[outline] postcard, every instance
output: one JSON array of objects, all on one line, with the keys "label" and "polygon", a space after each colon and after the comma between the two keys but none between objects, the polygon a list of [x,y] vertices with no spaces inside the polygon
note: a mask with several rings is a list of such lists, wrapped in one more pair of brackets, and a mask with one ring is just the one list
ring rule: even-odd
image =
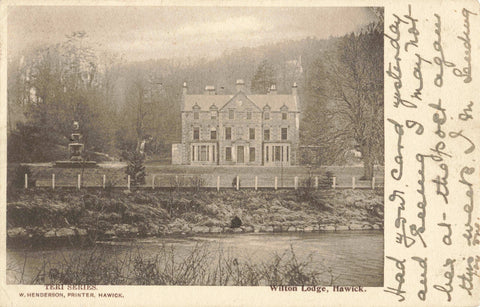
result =
[{"label": "postcard", "polygon": [[480,304],[480,99],[480,4],[476,1],[190,1],[6,1],[1,3],[0,93],[1,119],[1,229],[0,301],[2,306],[475,306]]}]

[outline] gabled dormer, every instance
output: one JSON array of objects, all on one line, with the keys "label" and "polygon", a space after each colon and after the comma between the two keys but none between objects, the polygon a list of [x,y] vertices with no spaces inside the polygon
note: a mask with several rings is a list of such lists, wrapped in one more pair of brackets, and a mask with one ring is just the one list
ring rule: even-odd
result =
[{"label": "gabled dormer", "polygon": [[199,114],[201,109],[199,105],[196,103],[192,106],[193,114],[193,119],[195,120],[199,120]]},{"label": "gabled dormer", "polygon": [[288,118],[288,110],[289,110],[287,106],[284,104],[280,109],[282,115],[281,116],[282,120],[287,120]]},{"label": "gabled dormer", "polygon": [[214,104],[212,104],[209,109],[210,111],[210,119],[212,120],[216,120],[218,117],[218,107]]},{"label": "gabled dormer", "polygon": [[267,104],[266,104],[263,109],[263,119],[266,120],[270,120],[270,115],[271,109],[269,105]]}]

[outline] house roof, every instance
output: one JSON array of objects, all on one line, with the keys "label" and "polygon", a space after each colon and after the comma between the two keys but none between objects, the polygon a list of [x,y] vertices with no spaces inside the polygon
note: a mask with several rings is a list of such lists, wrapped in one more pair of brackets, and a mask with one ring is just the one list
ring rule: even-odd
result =
[{"label": "house roof", "polygon": [[214,105],[219,109],[225,105],[234,95],[185,95],[185,106],[184,110],[188,111],[193,109],[193,106],[198,105],[200,109],[205,111],[210,109],[211,106]]},{"label": "house roof", "polygon": [[[272,111],[280,111],[283,106],[287,107],[289,111],[295,112],[299,111],[299,106],[298,96],[292,95],[280,95],[276,94],[274,95],[246,95],[246,97],[254,103],[262,110],[267,104]],[[209,110],[212,105],[214,105],[219,109],[220,109],[235,96],[233,95],[185,95],[185,111],[192,110],[194,105],[198,105],[202,111]]]},{"label": "house roof", "polygon": [[279,111],[283,106],[287,107],[289,111],[295,112],[300,110],[298,106],[299,102],[298,100],[298,96],[290,95],[281,95],[275,94],[277,95],[248,95],[247,97],[255,103],[259,108],[263,109],[267,104],[272,111]]}]

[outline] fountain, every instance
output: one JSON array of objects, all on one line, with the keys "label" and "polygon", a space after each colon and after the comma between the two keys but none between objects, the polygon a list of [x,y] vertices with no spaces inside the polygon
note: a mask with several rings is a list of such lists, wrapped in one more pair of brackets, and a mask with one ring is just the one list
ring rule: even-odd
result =
[{"label": "fountain", "polygon": [[80,130],[79,124],[77,121],[73,121],[73,127],[71,137],[71,141],[68,146],[70,157],[70,159],[65,161],[55,161],[55,167],[70,168],[90,168],[98,166],[95,161],[90,161],[84,160],[84,157],[82,155],[84,151],[84,145],[81,141],[82,136]]}]

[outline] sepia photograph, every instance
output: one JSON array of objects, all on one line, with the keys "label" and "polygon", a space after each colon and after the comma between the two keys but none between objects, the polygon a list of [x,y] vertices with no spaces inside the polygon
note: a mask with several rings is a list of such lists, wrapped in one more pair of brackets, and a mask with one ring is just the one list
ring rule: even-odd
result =
[{"label": "sepia photograph", "polygon": [[116,6],[41,6],[17,5],[7,7],[7,109],[6,281],[8,285],[82,285],[76,290],[90,290],[99,285],[211,286],[266,286],[275,291],[302,290],[320,292],[323,287],[333,287],[333,292],[363,292],[362,287],[384,287],[384,7]]}]

